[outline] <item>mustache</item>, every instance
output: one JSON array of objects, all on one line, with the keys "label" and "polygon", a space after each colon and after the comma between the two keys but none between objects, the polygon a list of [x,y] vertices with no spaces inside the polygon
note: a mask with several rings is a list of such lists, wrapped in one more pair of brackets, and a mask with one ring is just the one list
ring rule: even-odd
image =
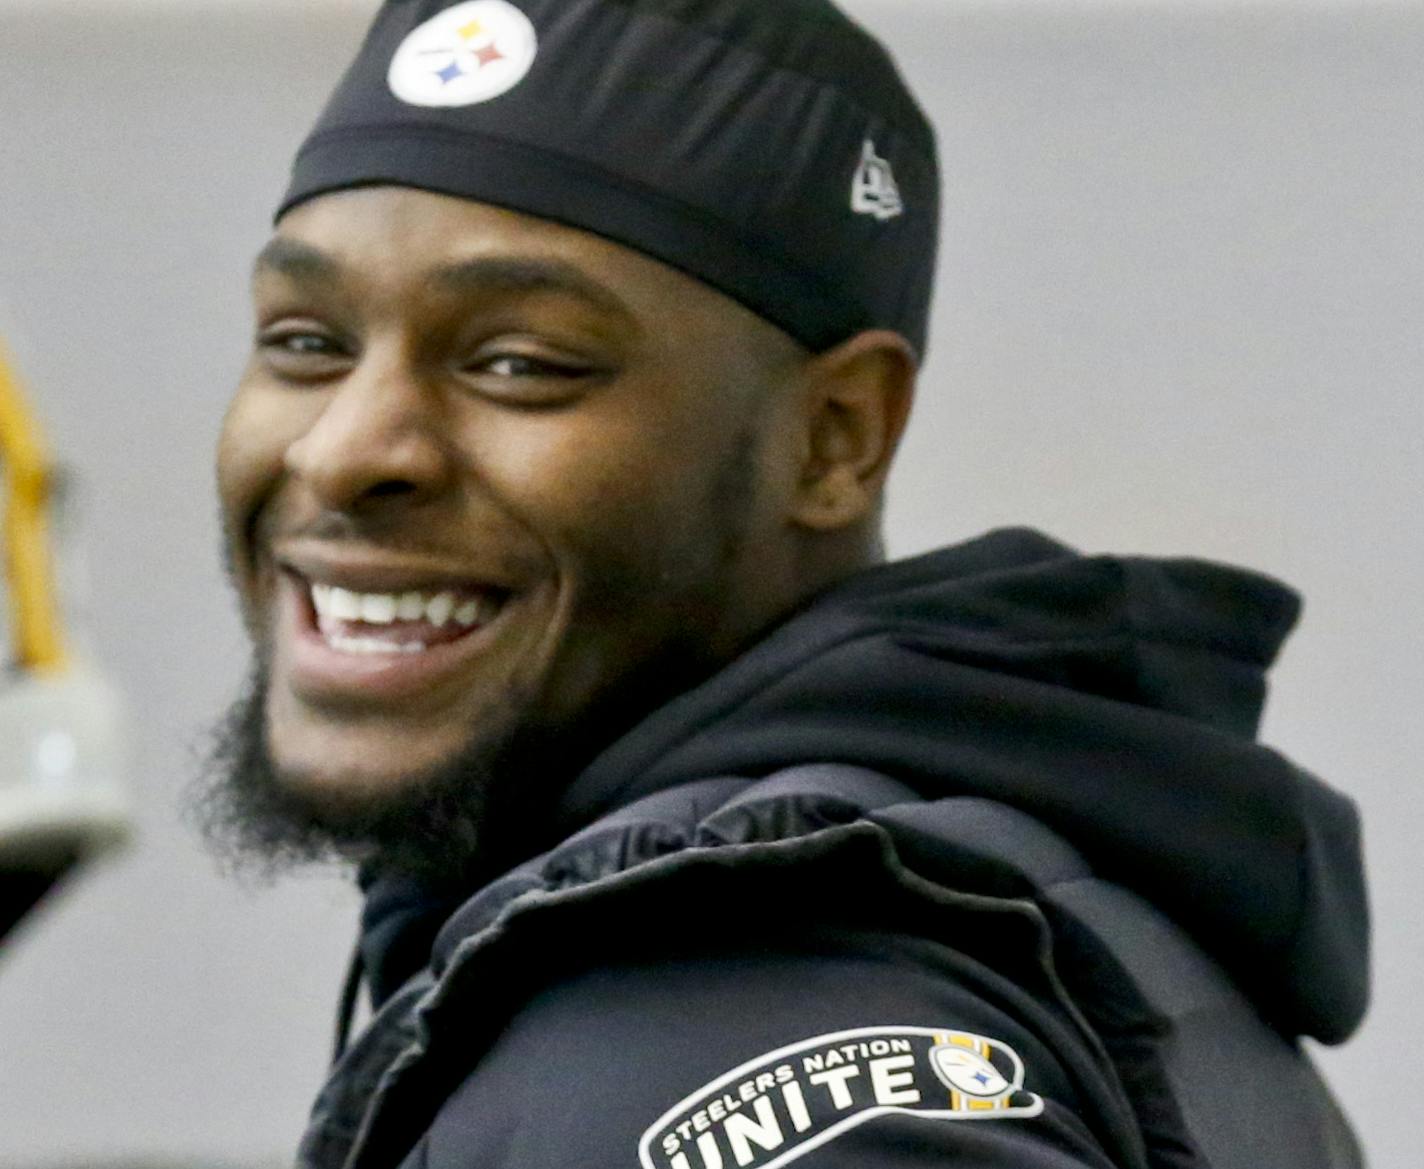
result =
[{"label": "mustache", "polygon": [[429,553],[453,552],[459,550],[433,548],[426,533],[432,525],[415,522],[408,509],[377,507],[356,512],[327,508],[298,520],[283,518],[275,506],[266,506],[259,512],[252,530],[252,543],[255,548],[270,548],[279,542],[302,541],[348,544],[370,544],[393,550]]},{"label": "mustache", "polygon": [[[515,532],[511,521],[493,515],[452,523],[432,510],[423,515],[418,505],[403,507],[367,506],[350,510],[326,508],[301,517],[289,516],[284,508],[270,501],[255,514],[244,542],[225,539],[224,560],[230,582],[241,581],[239,550],[253,563],[276,547],[295,544],[340,546],[347,549],[363,548],[455,565],[473,563],[504,581],[535,581],[550,576],[555,557],[520,525]],[[457,529],[463,535],[453,540],[446,532]]]}]

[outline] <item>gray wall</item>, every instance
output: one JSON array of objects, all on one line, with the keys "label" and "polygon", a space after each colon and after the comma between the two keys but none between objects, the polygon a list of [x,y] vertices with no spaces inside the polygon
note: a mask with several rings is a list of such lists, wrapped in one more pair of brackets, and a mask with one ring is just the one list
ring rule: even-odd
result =
[{"label": "gray wall", "polygon": [[[1277,671],[1265,736],[1363,803],[1378,922],[1377,1010],[1357,1041],[1322,1058],[1380,1167],[1417,1164],[1408,1124],[1424,1029],[1411,978],[1422,957],[1416,851],[1424,829],[1414,772],[1424,749],[1419,613],[1424,275],[1424,8],[1416,4],[861,1],[854,4],[896,49],[940,126],[948,191],[942,286],[922,401],[891,493],[892,547],[908,554],[1000,523],[1032,523],[1089,549],[1198,554],[1248,563],[1290,579],[1308,595],[1307,617]],[[0,1166],[147,1153],[256,1164],[285,1161],[322,1071],[333,1004],[357,907],[336,876],[244,888],[219,877],[175,815],[195,744],[240,677],[245,654],[216,558],[209,448],[245,349],[245,275],[296,140],[359,35],[365,3],[0,3],[0,331],[20,354],[58,446],[83,475],[96,645],[130,695],[140,838],[127,854],[89,873],[0,957]]]}]

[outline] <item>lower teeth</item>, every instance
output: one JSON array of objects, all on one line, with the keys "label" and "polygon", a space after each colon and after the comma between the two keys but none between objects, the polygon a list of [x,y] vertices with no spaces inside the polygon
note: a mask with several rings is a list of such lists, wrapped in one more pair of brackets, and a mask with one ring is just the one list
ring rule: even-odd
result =
[{"label": "lower teeth", "polygon": [[345,653],[371,655],[382,654],[387,655],[396,653],[409,654],[425,652],[429,647],[420,642],[412,642],[396,643],[376,638],[350,637],[338,634],[327,634],[324,639],[331,648]]}]

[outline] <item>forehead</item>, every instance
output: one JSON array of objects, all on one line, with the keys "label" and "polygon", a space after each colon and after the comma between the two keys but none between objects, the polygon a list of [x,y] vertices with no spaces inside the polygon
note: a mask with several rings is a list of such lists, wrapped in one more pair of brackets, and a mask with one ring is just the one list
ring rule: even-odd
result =
[{"label": "forehead", "polygon": [[608,313],[655,321],[675,308],[680,316],[761,320],[708,286],[656,260],[588,232],[491,205],[407,188],[377,187],[325,194],[284,215],[273,239],[259,255],[255,270],[259,285],[269,276],[342,286],[343,290],[399,290],[402,295],[465,291],[562,294]]}]

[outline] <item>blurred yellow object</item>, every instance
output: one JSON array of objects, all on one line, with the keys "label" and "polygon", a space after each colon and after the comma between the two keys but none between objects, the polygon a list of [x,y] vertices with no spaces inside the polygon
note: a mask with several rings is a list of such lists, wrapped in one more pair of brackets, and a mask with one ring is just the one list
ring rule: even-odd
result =
[{"label": "blurred yellow object", "polygon": [[50,527],[54,466],[6,354],[0,346],[0,458],[7,495],[3,525],[4,581],[10,604],[11,669],[0,677],[0,940],[75,867],[123,842],[130,830],[128,799],[122,780],[125,738],[120,697],[101,672],[67,644]]},{"label": "blurred yellow object", "polygon": [[66,657],[48,531],[48,504],[54,471],[37,422],[30,411],[5,350],[0,346],[0,456],[7,493],[4,526],[6,573],[10,598],[13,648],[20,668],[37,673],[59,672],[66,667]]}]

